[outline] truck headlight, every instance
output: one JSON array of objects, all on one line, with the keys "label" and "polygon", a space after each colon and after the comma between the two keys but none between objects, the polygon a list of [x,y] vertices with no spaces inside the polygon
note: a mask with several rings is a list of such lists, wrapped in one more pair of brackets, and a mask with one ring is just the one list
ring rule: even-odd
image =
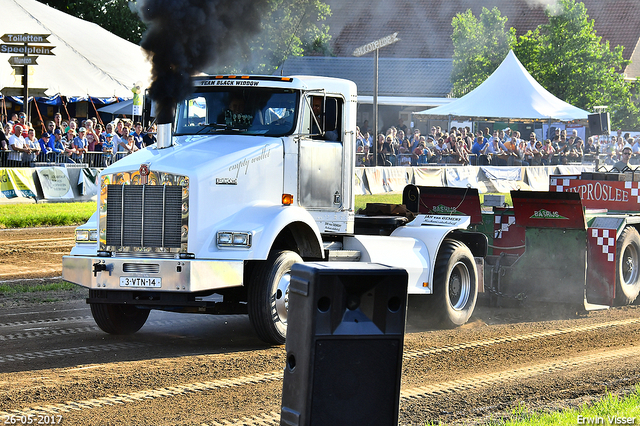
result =
[{"label": "truck headlight", "polygon": [[77,229],[75,232],[75,237],[76,243],[92,243],[97,242],[98,233],[96,229]]},{"label": "truck headlight", "polygon": [[241,247],[246,248],[251,247],[251,234],[246,232],[237,232],[221,231],[217,233],[217,245],[221,247]]}]

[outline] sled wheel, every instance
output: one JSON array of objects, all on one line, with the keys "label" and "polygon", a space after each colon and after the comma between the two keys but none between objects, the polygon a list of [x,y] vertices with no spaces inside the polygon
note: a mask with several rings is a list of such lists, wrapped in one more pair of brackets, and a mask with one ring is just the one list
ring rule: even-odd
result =
[{"label": "sled wheel", "polygon": [[477,298],[477,270],[473,256],[467,246],[458,241],[445,239],[437,256],[434,274],[433,291],[433,302],[432,306],[436,320],[443,328],[452,328],[465,324],[471,316],[474,310]]},{"label": "sled wheel", "polygon": [[269,344],[284,344],[286,337],[289,294],[290,273],[292,265],[304,261],[296,252],[283,250],[284,251],[272,251],[267,259],[256,266],[251,276],[248,291],[248,310],[250,320],[259,338]]},{"label": "sled wheel", "polygon": [[134,306],[126,305],[107,304],[97,303],[92,303],[90,306],[92,315],[97,325],[105,332],[110,334],[121,335],[132,334],[138,331],[145,323],[151,310],[145,309],[139,309]]},{"label": "sled wheel", "polygon": [[615,306],[621,306],[628,305],[634,302],[640,292],[640,236],[635,228],[631,227],[627,227],[623,231],[618,239],[616,256],[617,260],[616,271],[616,279]]}]

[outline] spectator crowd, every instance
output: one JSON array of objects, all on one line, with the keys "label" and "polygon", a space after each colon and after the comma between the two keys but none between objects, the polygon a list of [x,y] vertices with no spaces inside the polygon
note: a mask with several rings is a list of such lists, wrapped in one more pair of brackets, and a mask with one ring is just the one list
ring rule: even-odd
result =
[{"label": "spectator crowd", "polygon": [[525,136],[509,128],[491,131],[487,128],[477,130],[474,134],[469,127],[452,128],[447,132],[437,126],[431,127],[431,132],[425,135],[418,129],[409,130],[400,122],[398,127],[392,126],[383,134],[378,135],[376,143],[377,150],[373,150],[373,136],[367,131],[362,132],[358,126],[356,132],[356,157],[358,166],[478,165],[513,166],[533,166],[567,164],[598,161],[611,166],[622,159],[625,147],[632,149],[631,165],[640,163],[640,137],[633,137],[618,130],[617,135],[588,137],[586,142],[578,136],[578,132],[574,128],[569,135],[566,130],[556,129],[548,139],[540,140],[534,131]]},{"label": "spectator crowd", "polygon": [[86,164],[91,167],[105,167],[125,156],[156,142],[155,124],[145,133],[141,123],[117,119],[103,126],[96,118],[80,120],[74,118],[64,121],[60,113],[56,113],[51,121],[48,121],[38,136],[34,127],[26,118],[25,113],[14,114],[3,123],[0,132],[0,167],[27,167],[39,163],[73,163]]}]

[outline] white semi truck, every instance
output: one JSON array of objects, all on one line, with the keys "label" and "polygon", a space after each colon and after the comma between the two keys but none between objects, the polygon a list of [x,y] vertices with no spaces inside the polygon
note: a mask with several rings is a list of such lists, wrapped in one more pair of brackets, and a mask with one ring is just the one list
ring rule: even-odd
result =
[{"label": "white semi truck", "polygon": [[136,333],[144,324],[151,309],[191,313],[224,314],[248,314],[258,336],[267,343],[283,344],[286,334],[290,267],[296,262],[327,261],[374,262],[407,269],[409,300],[444,327],[463,325],[473,313],[482,278],[481,266],[487,251],[487,237],[469,230],[469,215],[418,215],[410,220],[401,216],[361,216],[354,213],[355,130],[357,93],[355,83],[339,79],[303,76],[291,77],[257,76],[206,76],[193,78],[193,94],[177,104],[174,122],[159,124],[157,143],[120,160],[102,171],[99,177],[100,190],[96,214],[76,231],[76,243],[70,254],[63,258],[63,279],[89,289],[88,302],[97,325],[108,334]]}]

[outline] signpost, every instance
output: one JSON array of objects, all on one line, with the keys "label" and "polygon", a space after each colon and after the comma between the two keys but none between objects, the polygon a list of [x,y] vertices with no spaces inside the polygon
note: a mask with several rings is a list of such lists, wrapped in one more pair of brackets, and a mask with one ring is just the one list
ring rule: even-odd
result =
[{"label": "signpost", "polygon": [[397,38],[398,32],[392,34],[372,42],[359,47],[354,50],[353,55],[359,57],[371,52],[375,52],[374,61],[374,84],[373,107],[373,144],[374,165],[377,165],[378,159],[377,152],[378,140],[377,142],[378,124],[378,73],[379,49],[401,40]]},{"label": "signpost", "polygon": [[[22,75],[23,95],[23,111],[29,119],[28,94],[28,65],[38,65],[36,60],[38,56],[29,56],[32,55],[55,55],[52,51],[56,46],[50,46],[32,45],[36,43],[42,44],[49,43],[48,38],[51,34],[25,34],[5,34],[0,37],[0,40],[8,44],[0,44],[0,53],[22,54],[24,56],[13,56],[9,58],[9,63],[14,67],[16,75]],[[3,89],[6,94],[8,88]],[[18,67],[23,67],[19,71]]]}]

